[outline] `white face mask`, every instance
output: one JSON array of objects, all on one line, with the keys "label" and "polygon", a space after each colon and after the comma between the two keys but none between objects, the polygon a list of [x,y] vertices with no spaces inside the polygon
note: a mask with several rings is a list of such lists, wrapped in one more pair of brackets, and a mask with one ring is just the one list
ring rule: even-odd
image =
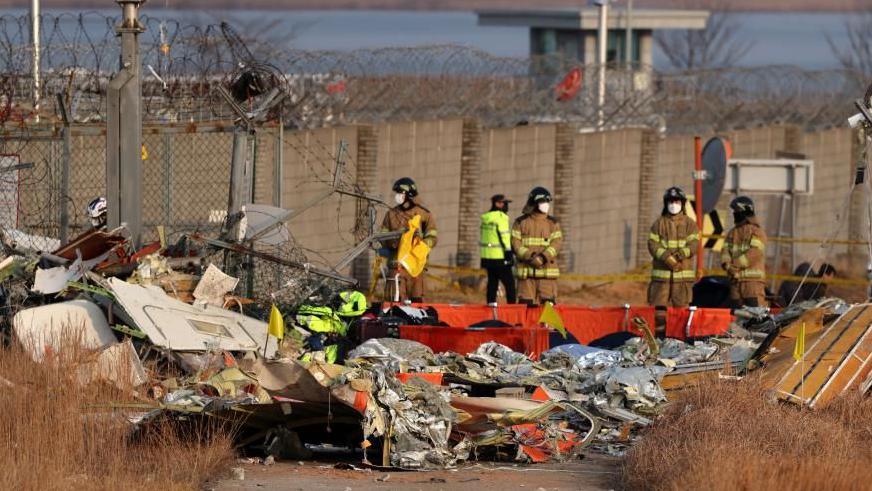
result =
[{"label": "white face mask", "polygon": [[679,202],[672,202],[667,204],[667,211],[672,215],[676,215],[680,213],[682,209],[682,204]]},{"label": "white face mask", "polygon": [[538,209],[541,213],[548,214],[550,210],[550,203],[546,202],[545,202],[537,204]]},{"label": "white face mask", "polygon": [[402,205],[406,200],[406,195],[403,193],[397,193],[395,196],[395,201],[397,205]]}]

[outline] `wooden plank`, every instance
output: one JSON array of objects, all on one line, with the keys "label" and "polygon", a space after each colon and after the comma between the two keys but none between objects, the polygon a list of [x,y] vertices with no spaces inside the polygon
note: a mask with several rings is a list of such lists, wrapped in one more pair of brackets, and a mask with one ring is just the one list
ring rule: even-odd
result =
[{"label": "wooden plank", "polygon": [[795,361],[776,386],[776,392],[780,398],[812,406],[824,403],[865,379],[872,366],[872,305],[865,304],[852,307],[821,334],[817,340],[808,348],[803,361]]},{"label": "wooden plank", "polygon": [[767,386],[774,387],[793,365],[794,361],[792,355],[796,340],[803,322],[805,324],[806,346],[812,346],[818,340],[825,330],[823,323],[823,309],[810,309],[781,331],[771,344],[766,353],[760,360],[763,364],[762,375],[762,380]]},{"label": "wooden plank", "polygon": [[817,395],[811,402],[810,407],[818,405],[824,405],[839,395],[860,384],[872,371],[872,327],[868,327],[853,348]]}]

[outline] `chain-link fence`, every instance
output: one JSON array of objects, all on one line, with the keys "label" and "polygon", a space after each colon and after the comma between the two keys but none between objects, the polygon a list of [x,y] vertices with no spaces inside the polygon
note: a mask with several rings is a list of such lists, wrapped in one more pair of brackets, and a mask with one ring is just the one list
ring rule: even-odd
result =
[{"label": "chain-link fence", "polygon": [[[292,231],[294,226],[284,226],[280,240],[246,243],[257,255],[241,254],[232,272],[241,278],[239,292],[268,304],[271,300],[293,304],[320,291],[327,296],[341,284],[314,273],[316,267],[335,275],[341,274],[331,269],[338,255],[349,249],[372,231],[374,211],[367,201],[331,193],[338,160],[342,163],[341,176],[334,181],[337,189],[358,194],[356,154],[331,147],[333,142],[317,132],[298,133],[285,132],[276,124],[266,125],[247,138],[253,166],[253,202],[280,206],[284,200],[311,207],[315,220],[323,220],[317,231],[335,230],[335,247],[311,249],[298,242]],[[25,249],[51,252],[65,239],[73,238],[90,228],[86,207],[94,197],[106,195],[106,139],[104,126],[73,124],[69,129],[29,130],[27,125],[6,133],[0,144],[0,223],[6,243]],[[235,126],[203,124],[197,125],[146,125],[143,129],[143,169],[142,190],[143,237],[147,242],[158,239],[157,226],[163,226],[171,245],[183,236],[219,239],[227,218]],[[206,253],[205,261],[225,268],[228,249],[198,244]],[[281,171],[300,161],[299,175],[283,177]]]},{"label": "chain-link fence", "polygon": [[[11,132],[6,134],[0,147],[4,160],[0,199],[3,203],[1,219],[6,228],[19,230],[24,234],[55,239],[74,236],[90,227],[86,211],[87,204],[95,197],[105,195],[106,185],[105,135],[102,126],[77,126],[72,127],[68,138],[62,133]],[[143,139],[143,218],[147,233],[159,225],[167,227],[168,232],[215,231],[219,229],[226,214],[232,129],[202,127],[193,132],[171,127],[147,127]]]},{"label": "chain-link fence", "polygon": [[0,201],[2,201],[2,222],[9,242],[17,243],[29,248],[52,249],[59,245],[58,238],[60,234],[60,210],[64,204],[61,179],[63,160],[63,142],[60,138],[50,135],[35,135],[30,133],[22,135],[24,139],[4,138],[0,152],[3,156],[2,175],[0,175]]}]

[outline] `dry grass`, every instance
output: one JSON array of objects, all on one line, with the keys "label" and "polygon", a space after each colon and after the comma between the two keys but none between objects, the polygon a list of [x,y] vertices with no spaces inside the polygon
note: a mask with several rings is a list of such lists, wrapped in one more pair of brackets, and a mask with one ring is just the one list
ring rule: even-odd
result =
[{"label": "dry grass", "polygon": [[53,357],[43,363],[35,363],[20,348],[0,348],[0,469],[0,489],[154,489],[167,490],[200,488],[209,479],[222,476],[234,456],[229,432],[200,424],[183,429],[165,423],[135,437],[131,435],[130,426],[119,413],[108,408],[111,402],[131,400],[132,393],[97,383],[84,386],[78,384],[75,367],[88,354],[73,352],[62,357]]},{"label": "dry grass", "polygon": [[766,389],[756,378],[747,378],[741,382],[711,380],[683,393],[659,421],[643,435],[641,442],[629,453],[624,466],[624,483],[628,489],[682,490],[687,489],[727,490],[744,489],[778,490],[863,489],[872,477],[872,399],[853,395],[834,402],[826,408],[811,411],[767,401]]}]

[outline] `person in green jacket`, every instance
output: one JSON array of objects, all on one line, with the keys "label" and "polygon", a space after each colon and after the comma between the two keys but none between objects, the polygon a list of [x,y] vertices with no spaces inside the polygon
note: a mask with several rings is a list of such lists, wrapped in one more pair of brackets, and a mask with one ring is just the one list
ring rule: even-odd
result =
[{"label": "person in green jacket", "polygon": [[487,271],[487,285],[486,296],[488,304],[492,305],[496,304],[498,286],[501,282],[505,288],[507,303],[517,303],[515,282],[512,270],[514,263],[514,256],[511,246],[511,230],[509,225],[508,208],[510,201],[503,194],[496,194],[491,199],[492,205],[490,211],[481,215],[480,238],[480,249],[481,267]]}]

